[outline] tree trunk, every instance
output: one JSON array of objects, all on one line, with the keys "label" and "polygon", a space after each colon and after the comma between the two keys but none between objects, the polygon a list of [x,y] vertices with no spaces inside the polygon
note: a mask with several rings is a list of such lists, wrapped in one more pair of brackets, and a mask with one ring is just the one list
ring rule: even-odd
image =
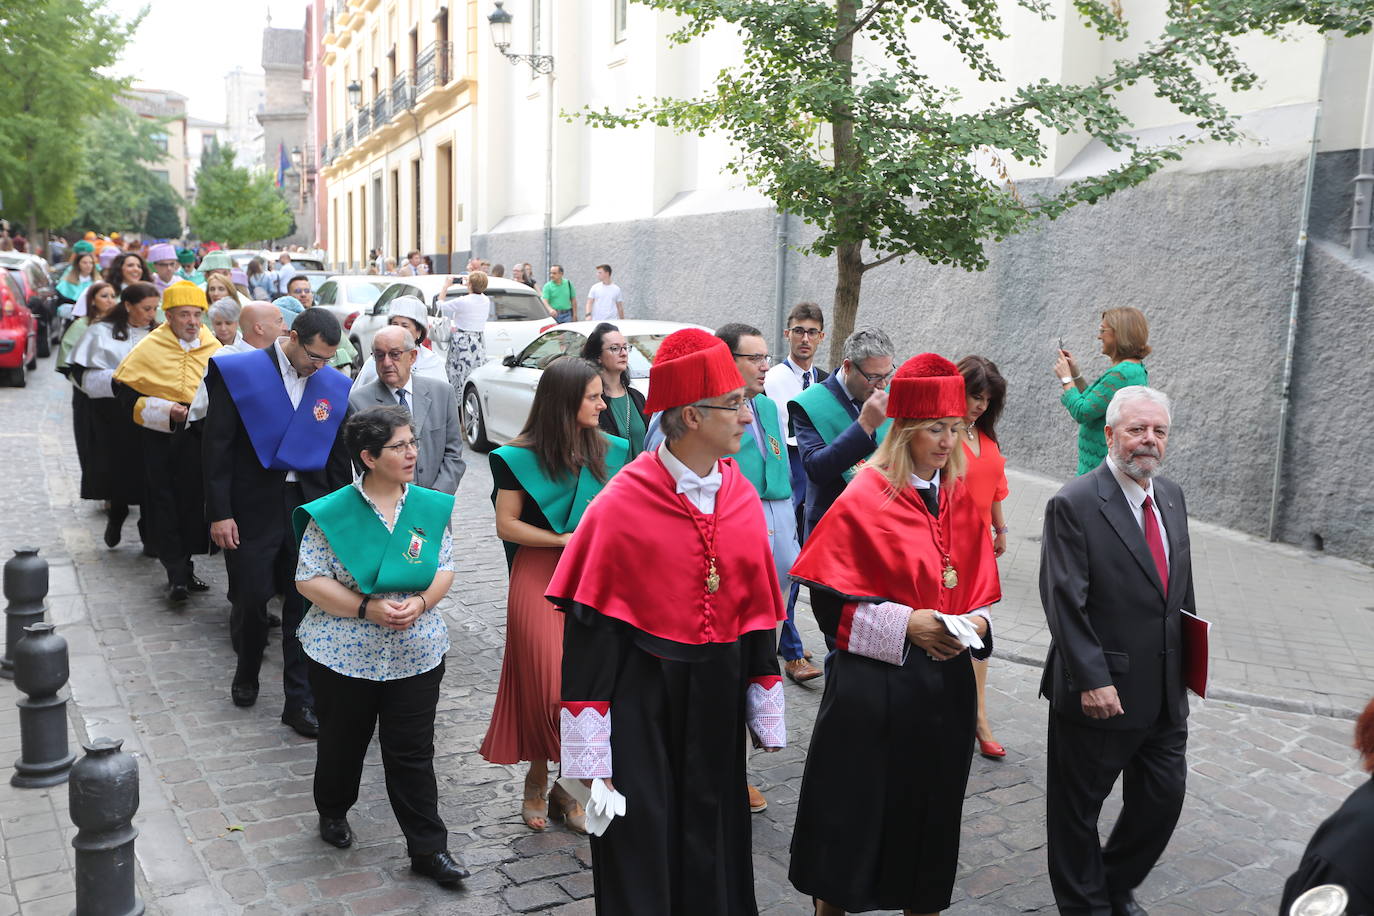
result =
[{"label": "tree trunk", "polygon": [[840,246],[837,250],[837,279],[832,317],[829,328],[829,336],[831,341],[830,356],[830,368],[837,368],[842,361],[844,341],[855,329],[864,269],[862,262],[862,243],[853,243]]}]

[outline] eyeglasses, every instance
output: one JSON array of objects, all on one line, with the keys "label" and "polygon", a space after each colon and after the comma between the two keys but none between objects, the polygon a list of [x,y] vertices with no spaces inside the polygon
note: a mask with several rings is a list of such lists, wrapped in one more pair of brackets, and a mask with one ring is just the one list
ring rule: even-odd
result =
[{"label": "eyeglasses", "polygon": [[306,356],[311,362],[323,365],[328,363],[334,358],[331,356],[325,356],[314,354],[306,348],[302,347],[302,350]]},{"label": "eyeglasses", "polygon": [[787,333],[791,335],[809,338],[818,338],[822,337],[824,333],[823,329],[817,328],[807,328],[799,326],[787,329]]},{"label": "eyeglasses", "polygon": [[729,411],[738,414],[743,411],[748,407],[748,402],[743,399],[731,405],[692,404],[691,406],[703,409],[707,409],[723,411]]},{"label": "eyeglasses", "polygon": [[865,378],[870,384],[877,385],[890,379],[895,373],[895,368],[885,373],[877,374],[871,374],[859,371],[859,374]]},{"label": "eyeglasses", "polygon": [[383,449],[391,450],[398,454],[413,450],[418,452],[418,439],[412,438],[402,442],[382,446]]},{"label": "eyeglasses", "polygon": [[612,345],[603,347],[603,351],[615,354],[621,354],[628,353],[631,348],[627,345]]},{"label": "eyeglasses", "polygon": [[744,358],[756,366],[761,366],[768,365],[771,361],[771,356],[768,354],[745,354],[732,351],[732,355],[738,358]]},{"label": "eyeglasses", "polygon": [[374,350],[372,354],[374,360],[380,363],[388,359],[394,362],[399,362],[406,353],[413,352],[411,349],[394,349],[386,351],[378,350]]}]

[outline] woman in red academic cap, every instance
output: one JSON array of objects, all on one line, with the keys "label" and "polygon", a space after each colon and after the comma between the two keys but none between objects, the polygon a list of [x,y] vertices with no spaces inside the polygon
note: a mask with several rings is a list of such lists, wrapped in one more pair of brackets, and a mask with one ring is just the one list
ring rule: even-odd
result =
[{"label": "woman in red academic cap", "polygon": [[987,658],[993,645],[987,607],[1001,598],[992,544],[960,474],[965,462],[959,443],[966,409],[964,380],[953,362],[928,352],[905,362],[890,384],[887,414],[895,422],[867,467],[858,474],[809,537],[791,576],[810,588],[813,611],[822,630],[834,640],[837,650],[811,740],[792,843],[790,878],[796,888],[813,896],[819,916],[883,909],[915,914],[937,913],[949,905],[957,864],[963,798],[972,757],[977,692],[970,657]]}]

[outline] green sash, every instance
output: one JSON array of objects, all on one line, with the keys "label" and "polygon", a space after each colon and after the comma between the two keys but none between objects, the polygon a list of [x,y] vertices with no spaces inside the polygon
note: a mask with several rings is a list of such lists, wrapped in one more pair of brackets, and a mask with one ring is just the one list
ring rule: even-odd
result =
[{"label": "green sash", "polygon": [[293,512],[293,524],[298,545],[311,517],[323,531],[340,562],[356,580],[361,594],[421,592],[428,588],[435,577],[442,538],[453,514],[454,496],[412,485],[408,486],[404,506],[390,533],[356,487],[349,485],[300,507]]},{"label": "green sash", "polygon": [[[560,534],[568,533],[575,529],[587,507],[604,486],[586,467],[581,470],[574,486],[570,487],[567,478],[551,479],[546,475],[533,451],[518,446],[503,446],[490,453],[502,459],[529,495],[537,504],[554,531]],[[629,443],[622,438],[600,433],[607,440],[606,467],[608,479],[627,462]],[[495,502],[497,490],[494,486],[492,498]]]},{"label": "green sash", "polygon": [[[829,445],[855,422],[830,390],[822,383],[812,385],[790,401],[802,407],[820,436]],[[892,423],[892,418],[887,418],[874,433],[876,440],[880,445]],[[867,462],[866,457],[842,473],[844,478],[848,482]]]},{"label": "green sash", "polygon": [[739,451],[731,456],[743,474],[753,485],[763,500],[791,499],[792,495],[789,460],[786,454],[784,442],[778,426],[778,417],[775,403],[763,395],[757,395],[751,402],[765,434],[764,449],[767,455],[761,454],[755,443],[752,426],[743,434]]}]

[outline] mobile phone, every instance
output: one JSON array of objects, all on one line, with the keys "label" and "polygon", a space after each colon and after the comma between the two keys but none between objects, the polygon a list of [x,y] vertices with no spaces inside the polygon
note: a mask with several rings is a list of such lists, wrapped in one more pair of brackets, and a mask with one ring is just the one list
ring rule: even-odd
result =
[{"label": "mobile phone", "polygon": [[1058,340],[1058,349],[1063,352],[1064,346],[1062,336]]}]

